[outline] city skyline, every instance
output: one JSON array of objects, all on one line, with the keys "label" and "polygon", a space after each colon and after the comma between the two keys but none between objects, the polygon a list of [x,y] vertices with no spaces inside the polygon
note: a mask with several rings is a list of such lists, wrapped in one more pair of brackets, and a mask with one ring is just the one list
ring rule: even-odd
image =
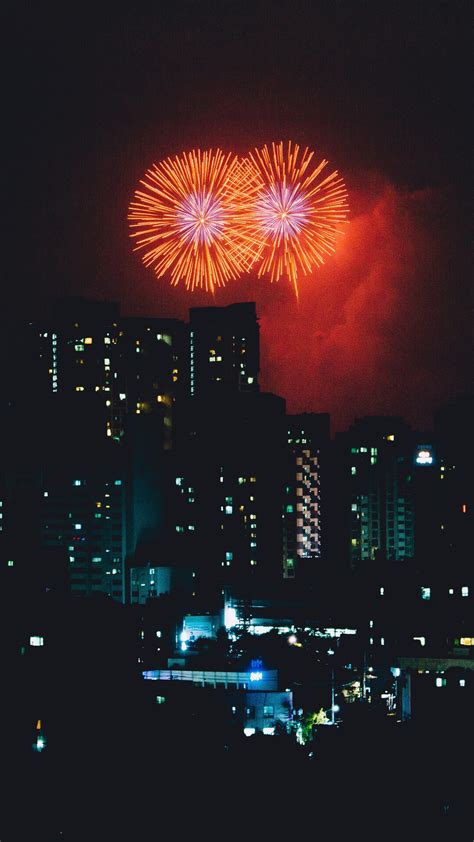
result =
[{"label": "city skyline", "polygon": [[[234,835],[275,840],[311,834],[325,840],[473,839],[471,779],[462,772],[473,736],[474,672],[474,582],[472,560],[472,305],[470,69],[472,8],[464,0],[178,0],[150,5],[7,4],[5,31],[5,122],[6,224],[0,328],[0,621],[3,654],[0,840],[113,840]],[[335,252],[325,258],[341,221]]]},{"label": "city skyline", "polygon": [[[469,181],[462,164],[468,157],[466,50],[462,45],[467,4],[435,4],[428,16],[421,7],[385,11],[372,4],[336,3],[330,8],[302,2],[291,16],[286,2],[276,4],[274,20],[268,21],[263,4],[245,7],[185,4],[138,18],[126,11],[118,12],[112,21],[98,15],[91,29],[85,17],[72,32],[64,17],[31,19],[25,28],[20,11],[13,15],[12,25],[21,26],[23,59],[17,81],[19,100],[29,106],[14,112],[19,131],[18,160],[34,161],[34,166],[14,168],[13,193],[28,197],[6,261],[10,278],[2,307],[6,317],[44,312],[53,297],[70,294],[119,301],[126,314],[186,318],[188,308],[256,300],[261,326],[263,387],[287,398],[289,412],[329,411],[338,430],[348,426],[354,417],[370,414],[400,414],[417,426],[430,426],[433,409],[468,390],[470,385],[469,252],[467,236]],[[126,213],[137,180],[150,161],[197,146],[231,148],[242,154],[271,136],[310,145],[344,174],[351,201],[350,223],[335,257],[301,283],[299,305],[286,281],[273,284],[254,276],[236,281],[212,296],[175,289],[139,265],[129,246]],[[279,45],[284,47],[285,63],[279,63]]]}]

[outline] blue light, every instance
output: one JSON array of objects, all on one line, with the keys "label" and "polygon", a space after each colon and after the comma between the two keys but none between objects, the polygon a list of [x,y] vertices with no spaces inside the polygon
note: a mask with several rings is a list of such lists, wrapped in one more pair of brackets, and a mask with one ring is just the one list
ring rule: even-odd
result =
[{"label": "blue light", "polygon": [[263,677],[263,673],[261,672],[251,672],[250,675],[250,681],[261,681]]}]

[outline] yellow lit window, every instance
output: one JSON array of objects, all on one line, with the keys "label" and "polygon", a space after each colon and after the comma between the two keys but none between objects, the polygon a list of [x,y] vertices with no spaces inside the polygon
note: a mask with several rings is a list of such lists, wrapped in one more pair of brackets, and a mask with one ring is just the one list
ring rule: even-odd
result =
[{"label": "yellow lit window", "polygon": [[86,337],[84,340],[84,344],[89,345],[91,345],[93,341],[92,337]]}]

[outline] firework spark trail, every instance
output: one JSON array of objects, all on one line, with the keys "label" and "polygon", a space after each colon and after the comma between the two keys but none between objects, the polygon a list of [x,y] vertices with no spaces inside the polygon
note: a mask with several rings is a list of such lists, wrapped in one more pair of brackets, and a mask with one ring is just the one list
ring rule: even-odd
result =
[{"label": "firework spark trail", "polygon": [[136,240],[135,250],[143,250],[142,260],[146,266],[151,266],[158,278],[169,272],[172,284],[177,285],[181,279],[190,290],[200,287],[212,292],[251,267],[262,243],[248,231],[248,211],[257,190],[257,181],[249,176],[251,169],[247,161],[239,161],[238,157],[212,149],[207,151],[195,150],[172,159],[168,158],[149,169],[140,183],[143,189],[138,189],[130,206],[128,217],[132,231],[130,236]]},{"label": "firework spark trail", "polygon": [[273,283],[285,274],[291,282],[298,297],[297,277],[299,273],[306,275],[324,263],[324,259],[335,251],[335,244],[348,211],[347,192],[343,181],[336,170],[321,180],[320,176],[329,162],[324,159],[315,167],[311,166],[314,153],[306,148],[300,156],[300,146],[289,141],[285,149],[283,142],[272,144],[271,151],[267,145],[249,156],[255,170],[253,181],[259,185],[248,221],[249,235],[253,235],[259,249],[258,278],[267,273]]}]

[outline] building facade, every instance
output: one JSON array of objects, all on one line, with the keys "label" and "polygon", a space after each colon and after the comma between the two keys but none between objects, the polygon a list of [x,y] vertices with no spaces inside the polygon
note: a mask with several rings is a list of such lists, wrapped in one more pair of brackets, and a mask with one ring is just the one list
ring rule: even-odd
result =
[{"label": "building facade", "polygon": [[[397,561],[413,557],[415,553],[415,517],[413,471],[413,440],[410,428],[399,418],[373,416],[356,420],[348,432],[336,436],[336,444],[344,510],[340,512],[341,524],[345,542],[349,541],[349,555],[351,568],[358,568],[361,564],[378,559]],[[347,542],[343,553],[347,555]]]},{"label": "building facade", "polygon": [[320,558],[323,551],[323,521],[321,497],[324,480],[322,479],[323,469],[329,443],[329,414],[304,414],[298,415],[287,415],[288,450],[288,472],[285,490],[284,523],[284,575],[288,578],[295,577],[298,561]]}]

